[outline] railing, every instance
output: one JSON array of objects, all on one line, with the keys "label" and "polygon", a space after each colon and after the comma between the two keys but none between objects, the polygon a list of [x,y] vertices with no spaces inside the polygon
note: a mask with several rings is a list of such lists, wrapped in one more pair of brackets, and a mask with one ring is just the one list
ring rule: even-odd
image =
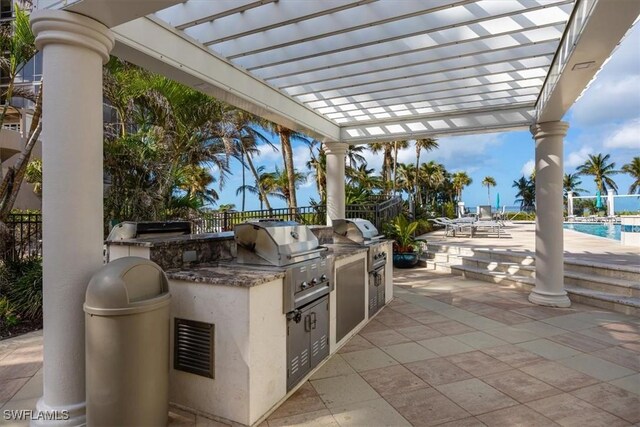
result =
[{"label": "railing", "polygon": [[[215,212],[204,214],[199,218],[192,220],[194,233],[230,231],[234,225],[242,223],[248,220],[256,219],[271,218],[294,221],[309,225],[320,225],[326,223],[326,205],[315,205],[295,208],[282,208],[267,210],[259,210],[239,212]],[[376,197],[373,203],[369,203],[349,205],[345,206],[345,218],[363,218],[369,220],[379,229],[386,222],[396,217],[401,212],[402,202],[401,197],[394,197],[390,199],[385,198],[383,202],[377,203],[380,197]]]},{"label": "railing", "polygon": [[11,236],[7,246],[7,250],[5,254],[0,254],[0,256],[11,260],[15,260],[42,256],[42,214],[38,213],[20,213],[18,214],[11,214],[5,224],[8,228]]}]

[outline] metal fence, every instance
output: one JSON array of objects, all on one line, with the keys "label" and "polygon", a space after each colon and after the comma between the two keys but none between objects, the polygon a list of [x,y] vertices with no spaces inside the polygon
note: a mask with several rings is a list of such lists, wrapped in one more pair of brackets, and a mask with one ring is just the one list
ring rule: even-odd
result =
[{"label": "metal fence", "polygon": [[38,213],[19,213],[17,214],[10,214],[8,220],[5,224],[8,228],[10,232],[10,240],[7,245],[7,252],[0,256],[13,260],[36,257],[42,257],[42,214]]},{"label": "metal fence", "polygon": [[[267,210],[259,210],[238,212],[232,211],[208,213],[192,220],[194,233],[230,231],[237,224],[254,219],[270,218],[294,221],[309,225],[320,225],[326,223],[326,205],[314,205],[295,208],[282,208]],[[402,202],[400,197],[387,198],[378,197],[365,203],[345,206],[345,217],[350,218],[363,218],[372,222],[379,230],[384,223],[396,217],[401,212]]]}]

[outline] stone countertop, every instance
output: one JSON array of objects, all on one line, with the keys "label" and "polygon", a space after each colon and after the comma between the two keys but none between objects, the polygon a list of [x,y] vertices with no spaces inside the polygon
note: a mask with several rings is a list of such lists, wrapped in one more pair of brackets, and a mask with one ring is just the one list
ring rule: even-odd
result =
[{"label": "stone countertop", "polygon": [[202,265],[185,269],[174,269],[166,271],[166,274],[169,279],[183,281],[202,283],[213,285],[250,288],[276,280],[284,278],[286,272],[282,269],[254,266],[251,267],[229,262],[224,264]]},{"label": "stone countertop", "polygon": [[367,247],[354,244],[355,245],[339,244],[326,244],[322,245],[330,249],[331,253],[334,257],[335,261],[351,256],[362,253],[366,253],[369,249]]},{"label": "stone countertop", "polygon": [[199,242],[204,242],[210,240],[232,240],[234,237],[234,233],[231,231],[227,232],[194,234],[168,237],[154,237],[135,239],[118,240],[107,242],[107,245],[138,246],[145,247],[162,247],[176,245]]}]

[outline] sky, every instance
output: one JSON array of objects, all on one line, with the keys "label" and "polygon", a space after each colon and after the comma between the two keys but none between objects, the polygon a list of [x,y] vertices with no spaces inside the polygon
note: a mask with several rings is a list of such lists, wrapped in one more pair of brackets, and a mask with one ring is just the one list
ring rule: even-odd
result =
[{"label": "sky", "polygon": [[[640,156],[640,25],[636,25],[629,33],[589,87],[562,119],[570,124],[564,147],[565,173],[573,173],[578,165],[583,164],[589,154],[610,154],[618,169],[633,157]],[[444,164],[448,171],[465,171],[472,177],[473,183],[463,191],[463,199],[468,207],[488,203],[487,189],[480,184],[485,176],[493,176],[498,185],[491,189],[490,205],[495,205],[495,194],[500,193],[501,203],[508,206],[515,205],[515,191],[511,184],[524,174],[529,177],[534,165],[534,142],[529,131],[498,133],[439,138],[439,149],[421,155],[420,163],[432,160]],[[236,195],[236,190],[242,183],[242,167],[235,159],[231,165],[232,172],[220,194],[219,204],[233,203],[239,211],[242,206],[242,197]],[[264,165],[267,170],[274,170],[276,166],[282,169],[282,155],[265,145],[261,147],[261,155],[256,160],[257,165]],[[312,173],[297,192],[298,206],[307,206],[310,198],[318,199]],[[293,142],[295,169],[305,171],[309,153],[305,145],[299,142]],[[626,194],[632,179],[627,175],[621,174],[614,177],[621,194]],[[622,201],[616,201],[617,208],[640,210],[640,199],[629,198]],[[399,162],[415,163],[415,150],[413,146],[399,152]],[[379,174],[382,157],[367,151],[365,155],[369,167],[374,167]],[[591,176],[583,176],[581,186],[591,195],[595,194],[595,185]],[[247,194],[245,210],[260,209],[257,197]],[[285,207],[284,201],[272,200],[273,207]],[[249,184],[254,184],[251,175],[247,170],[246,179]]]}]

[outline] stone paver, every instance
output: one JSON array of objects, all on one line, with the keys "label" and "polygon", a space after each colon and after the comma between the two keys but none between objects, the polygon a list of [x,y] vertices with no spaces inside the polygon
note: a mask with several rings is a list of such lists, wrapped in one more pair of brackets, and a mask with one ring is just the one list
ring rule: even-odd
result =
[{"label": "stone paver", "polygon": [[[614,426],[640,423],[640,325],[639,318],[575,303],[569,310],[535,306],[527,302],[527,293],[517,289],[415,269],[395,272],[396,298],[273,413],[259,427],[292,426],[401,426],[405,425],[454,427],[493,426]],[[33,409],[42,391],[42,343],[41,332],[0,342],[0,409]],[[224,424],[175,409],[170,415],[170,426],[220,426]],[[26,423],[10,423],[0,418],[1,425],[27,426]]]}]

